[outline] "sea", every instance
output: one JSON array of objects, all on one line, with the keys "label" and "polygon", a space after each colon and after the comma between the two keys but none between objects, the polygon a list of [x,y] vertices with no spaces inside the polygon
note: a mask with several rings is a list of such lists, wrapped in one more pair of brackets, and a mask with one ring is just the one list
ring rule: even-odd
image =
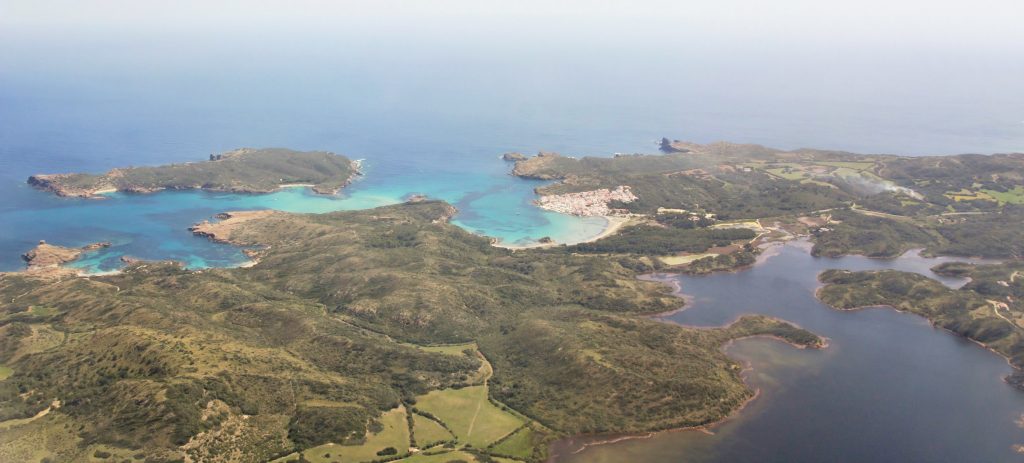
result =
[{"label": "sea", "polygon": [[[20,256],[41,240],[68,247],[103,241],[113,244],[72,264],[89,273],[117,270],[122,256],[180,260],[191,268],[237,266],[247,258],[236,248],[192,236],[187,227],[223,211],[264,208],[310,213],[362,209],[397,203],[416,193],[447,201],[459,208],[452,223],[505,244],[524,245],[545,237],[568,243],[590,239],[606,226],[604,219],[574,217],[540,210],[531,203],[541,182],[513,177],[501,153],[553,151],[572,156],[611,156],[617,153],[655,153],[661,136],[704,143],[724,140],[791,149],[803,147],[911,155],[1024,151],[1024,56],[946,48],[800,44],[773,47],[759,41],[715,43],[690,34],[635,37],[614,29],[556,42],[541,28],[490,34],[475,29],[468,39],[457,30],[421,37],[378,35],[369,27],[336,30],[266,27],[217,33],[180,27],[169,33],[125,26],[128,30],[0,30],[0,272],[24,268]],[[739,341],[728,352],[751,364],[750,382],[764,392],[734,420],[708,433],[680,432],[578,450],[571,441],[555,446],[560,461],[779,461],[1024,461],[1011,445],[1024,443],[1024,431],[1013,422],[1024,412],[1024,394],[1001,382],[1010,369],[1000,357],[931,327],[919,317],[878,310],[839,314],[813,301],[814,273],[825,268],[870,268],[902,264],[857,258],[817,259],[793,244],[751,271],[678,280],[684,293],[696,296],[696,304],[665,322],[718,326],[741,313],[766,313],[789,319],[833,340],[826,351],[800,351],[766,340]],[[36,173],[103,172],[112,168],[197,161],[241,146],[333,151],[363,161],[364,175],[335,198],[292,187],[264,196],[185,191],[141,195],[114,193],[101,200],[59,198],[26,185],[27,177]]]}]

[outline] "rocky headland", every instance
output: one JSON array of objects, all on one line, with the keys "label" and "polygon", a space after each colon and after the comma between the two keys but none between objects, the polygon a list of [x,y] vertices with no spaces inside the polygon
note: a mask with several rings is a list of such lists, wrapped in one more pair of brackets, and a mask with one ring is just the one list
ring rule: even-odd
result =
[{"label": "rocky headland", "polygon": [[213,242],[228,243],[232,242],[230,237],[241,225],[252,220],[264,218],[271,216],[278,212],[271,210],[256,210],[254,211],[236,211],[219,213],[215,217],[216,221],[205,221],[192,225],[189,229],[194,235],[208,238]]},{"label": "rocky headland", "polygon": [[535,157],[522,157],[514,159],[515,163],[512,174],[519,177],[546,180],[559,180],[566,177],[550,171],[564,159],[568,159],[557,153],[540,151]]},{"label": "rocky headland", "polygon": [[26,263],[26,272],[37,276],[63,276],[77,274],[74,270],[66,268],[62,265],[76,260],[84,253],[111,246],[110,242],[102,242],[94,243],[78,248],[66,247],[50,244],[41,239],[39,244],[21,256]]}]

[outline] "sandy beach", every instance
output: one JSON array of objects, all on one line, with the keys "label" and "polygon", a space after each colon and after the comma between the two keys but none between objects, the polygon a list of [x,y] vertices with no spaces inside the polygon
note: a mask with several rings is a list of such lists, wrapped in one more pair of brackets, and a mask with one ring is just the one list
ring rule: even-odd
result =
[{"label": "sandy beach", "polygon": [[493,243],[492,246],[515,250],[537,248],[541,248],[558,246],[564,244],[568,244],[589,243],[612,235],[616,233],[625,225],[630,222],[631,218],[622,216],[601,216],[606,220],[606,224],[603,230],[598,234],[585,240],[572,243],[564,243],[554,242],[544,243],[536,242],[528,244],[506,244],[499,242]]},{"label": "sandy beach", "polygon": [[298,188],[302,187],[306,188],[310,188],[315,186],[314,184],[304,183],[289,183],[285,184],[282,184],[278,185],[278,189],[293,188]]}]

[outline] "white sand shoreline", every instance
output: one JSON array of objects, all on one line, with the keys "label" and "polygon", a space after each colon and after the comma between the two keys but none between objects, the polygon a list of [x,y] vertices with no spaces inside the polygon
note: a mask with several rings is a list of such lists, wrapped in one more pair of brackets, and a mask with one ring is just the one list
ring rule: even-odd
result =
[{"label": "white sand shoreline", "polygon": [[311,188],[315,186],[314,184],[300,183],[289,183],[287,184],[282,184],[278,185],[279,190],[280,189],[291,188]]},{"label": "white sand shoreline", "polygon": [[571,243],[564,243],[554,242],[544,243],[536,242],[528,244],[506,244],[499,242],[492,243],[493,246],[507,249],[516,250],[552,247],[564,244],[575,244],[592,242],[612,235],[616,233],[632,219],[630,217],[620,216],[598,216],[606,220],[606,224],[600,233],[588,239]]}]

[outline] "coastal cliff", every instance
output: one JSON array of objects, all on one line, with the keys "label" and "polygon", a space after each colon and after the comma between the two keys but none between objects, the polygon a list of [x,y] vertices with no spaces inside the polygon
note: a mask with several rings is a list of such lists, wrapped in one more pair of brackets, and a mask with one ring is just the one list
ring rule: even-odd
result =
[{"label": "coastal cliff", "polygon": [[[230,237],[234,231],[243,224],[251,220],[269,217],[277,212],[270,210],[258,210],[256,211],[236,211],[219,213],[214,217],[219,220],[213,222],[209,221],[203,221],[188,228],[196,236],[205,237],[215,242],[226,243],[232,242]],[[246,244],[240,242],[235,244]]]},{"label": "coastal cliff", "polygon": [[63,197],[97,198],[104,193],[119,192],[144,194],[164,190],[198,189],[237,193],[268,193],[288,185],[308,185],[318,194],[335,194],[354,180],[360,173],[360,164],[343,156],[321,151],[302,152],[284,149],[258,149],[244,148],[217,155],[211,155],[208,161],[151,167],[116,168],[104,174],[70,173],[32,175],[26,182],[35,187]]},{"label": "coastal cliff", "polygon": [[557,180],[564,179],[565,175],[559,174],[556,168],[565,161],[573,161],[569,158],[566,158],[557,153],[540,151],[535,157],[518,157],[514,159],[515,163],[512,174],[519,177],[546,180]]}]

